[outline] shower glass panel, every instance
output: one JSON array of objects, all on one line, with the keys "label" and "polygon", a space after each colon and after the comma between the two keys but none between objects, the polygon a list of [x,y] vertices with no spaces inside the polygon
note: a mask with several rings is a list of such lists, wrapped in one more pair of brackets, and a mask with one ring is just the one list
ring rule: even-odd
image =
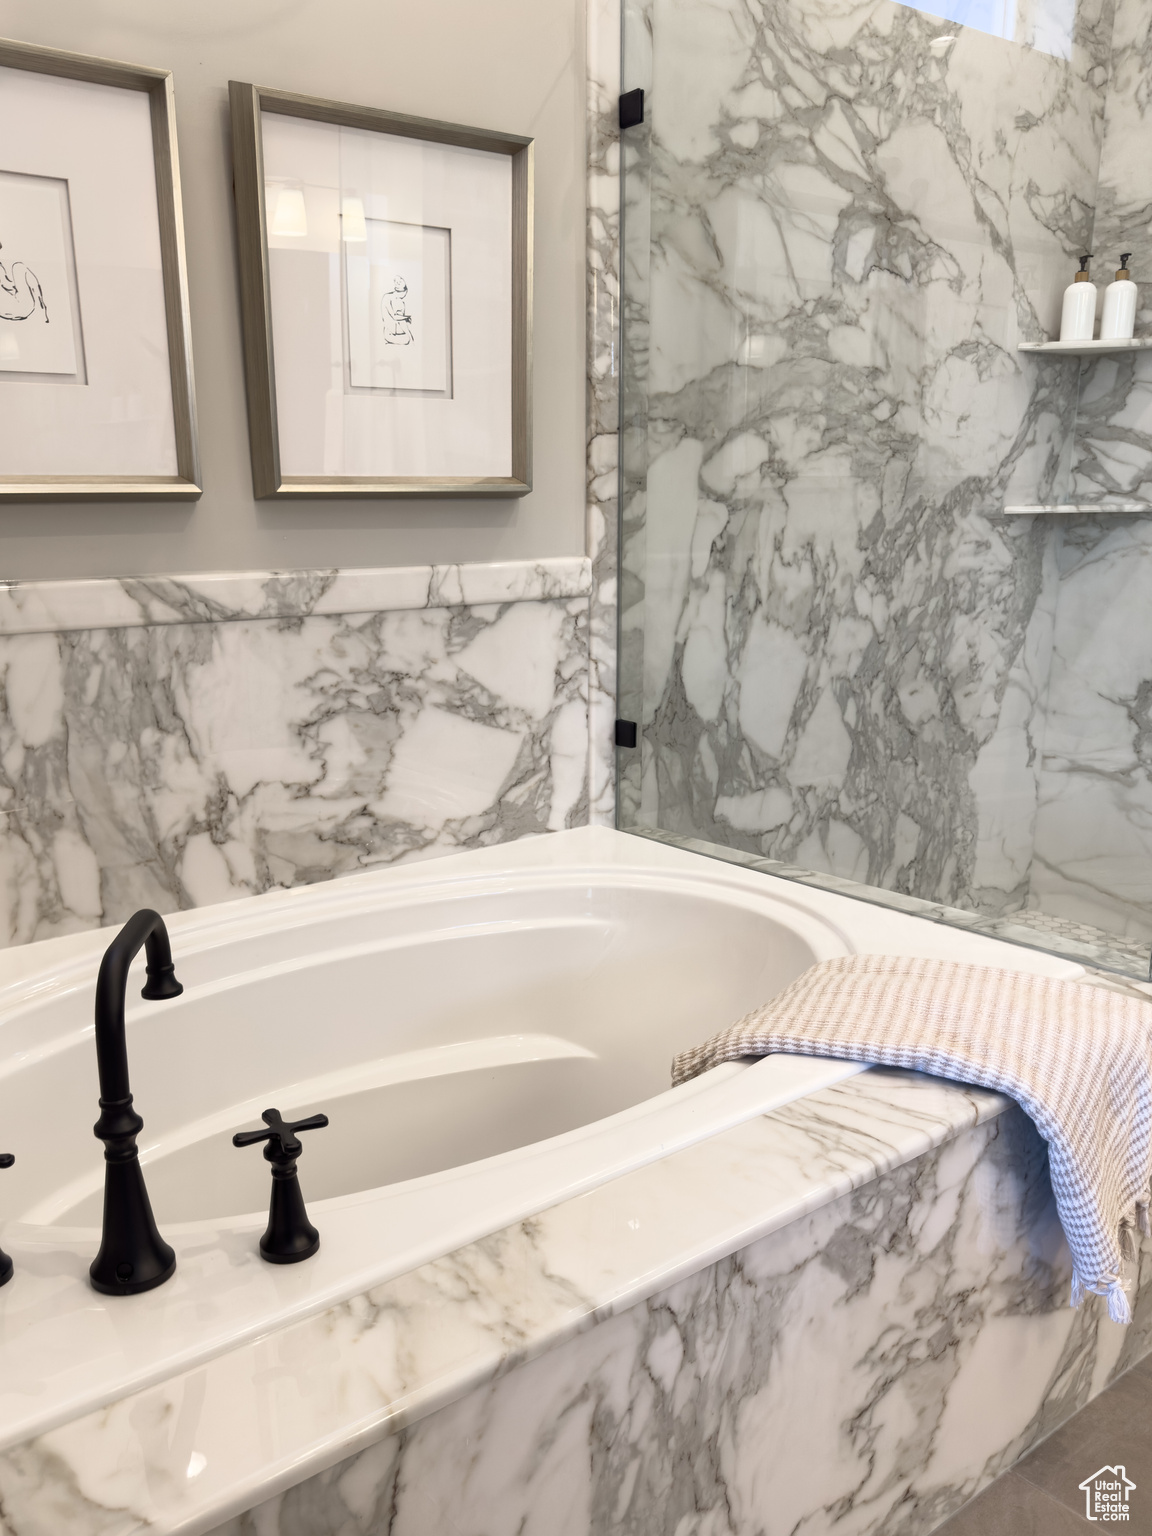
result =
[{"label": "shower glass panel", "polygon": [[1152,915],[1152,518],[1141,515],[1152,479],[1152,406],[1124,452],[1147,430],[1145,461],[1135,470],[1104,459],[1111,409],[1134,421],[1152,388],[1143,360],[1085,362],[1017,350],[1054,334],[1076,254],[1124,232],[1105,225],[1124,199],[1121,152],[1106,196],[1105,90],[1113,68],[1112,8],[1067,0],[955,1],[952,21],[885,0],[624,0],[624,90],[645,89],[644,122],[623,132],[620,716],[638,725],[638,747],[618,749],[618,817],[621,828],[1044,949],[1135,978],[1148,978]]}]

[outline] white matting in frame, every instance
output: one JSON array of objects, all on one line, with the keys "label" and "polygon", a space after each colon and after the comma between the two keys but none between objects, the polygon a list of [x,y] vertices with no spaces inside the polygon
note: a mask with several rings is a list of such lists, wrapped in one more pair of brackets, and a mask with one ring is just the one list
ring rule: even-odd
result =
[{"label": "white matting in frame", "polygon": [[82,342],[67,180],[0,170],[0,374],[34,375],[85,382]]},{"label": "white matting in frame", "polygon": [[451,230],[369,217],[355,219],[355,210],[342,216],[344,257],[347,388],[452,397],[451,349],[452,321],[451,266]]}]

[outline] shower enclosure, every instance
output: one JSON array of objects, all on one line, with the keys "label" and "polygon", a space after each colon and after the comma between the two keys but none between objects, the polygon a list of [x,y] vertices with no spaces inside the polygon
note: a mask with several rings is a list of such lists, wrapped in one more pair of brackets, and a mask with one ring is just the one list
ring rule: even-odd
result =
[{"label": "shower enclosure", "polygon": [[624,129],[619,716],[637,725],[637,746],[617,749],[619,826],[1147,979],[1152,938],[1152,353],[1139,348],[1084,359],[1018,349],[1056,335],[1062,293],[1085,250],[1102,287],[1124,248],[1144,299],[1136,333],[1152,332],[1152,267],[1144,177],[1152,146],[1143,85],[1152,51],[1148,8],[1133,0],[958,1],[949,20],[888,0],[625,0],[623,85],[644,91],[643,120]]}]

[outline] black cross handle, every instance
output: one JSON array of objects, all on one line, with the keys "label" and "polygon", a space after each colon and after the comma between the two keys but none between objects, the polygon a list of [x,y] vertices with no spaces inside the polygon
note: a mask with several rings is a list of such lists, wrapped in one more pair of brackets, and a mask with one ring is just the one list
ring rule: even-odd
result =
[{"label": "black cross handle", "polygon": [[261,1113],[267,1128],[236,1133],[233,1137],[233,1145],[237,1147],[249,1146],[264,1141],[270,1143],[264,1154],[270,1162],[277,1157],[294,1159],[299,1157],[303,1149],[296,1133],[301,1131],[326,1127],[329,1123],[328,1117],[321,1113],[287,1123],[276,1108],[269,1108]]},{"label": "black cross handle", "polygon": [[[11,1258],[0,1249],[0,1287],[7,1283],[12,1277],[14,1267]],[[15,1157],[11,1154],[5,1153],[0,1155],[0,1169],[10,1168],[15,1163]]]},{"label": "black cross handle", "polygon": [[261,1114],[267,1128],[236,1133],[232,1143],[239,1148],[265,1141],[264,1157],[272,1166],[272,1187],[268,1226],[260,1240],[259,1246],[262,1257],[269,1262],[283,1264],[298,1262],[309,1257],[318,1250],[320,1240],[318,1230],[309,1222],[298,1180],[296,1163],[302,1149],[297,1133],[306,1130],[327,1127],[329,1118],[321,1113],[287,1123],[276,1108],[269,1108]]}]

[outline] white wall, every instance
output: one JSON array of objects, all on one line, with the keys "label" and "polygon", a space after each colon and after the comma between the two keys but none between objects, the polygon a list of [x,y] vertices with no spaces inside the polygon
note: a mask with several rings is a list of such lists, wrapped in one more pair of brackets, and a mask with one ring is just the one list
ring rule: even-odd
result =
[{"label": "white wall", "polygon": [[[0,36],[172,69],[175,77],[204,488],[200,502],[165,508],[154,505],[0,506],[0,578],[45,578],[275,567],[387,565],[538,557],[582,552],[584,479],[584,40],[582,0],[229,0],[0,0]],[[229,78],[533,136],[536,141],[535,490],[521,500],[313,501],[286,507],[252,500],[236,270],[227,102]]]}]

